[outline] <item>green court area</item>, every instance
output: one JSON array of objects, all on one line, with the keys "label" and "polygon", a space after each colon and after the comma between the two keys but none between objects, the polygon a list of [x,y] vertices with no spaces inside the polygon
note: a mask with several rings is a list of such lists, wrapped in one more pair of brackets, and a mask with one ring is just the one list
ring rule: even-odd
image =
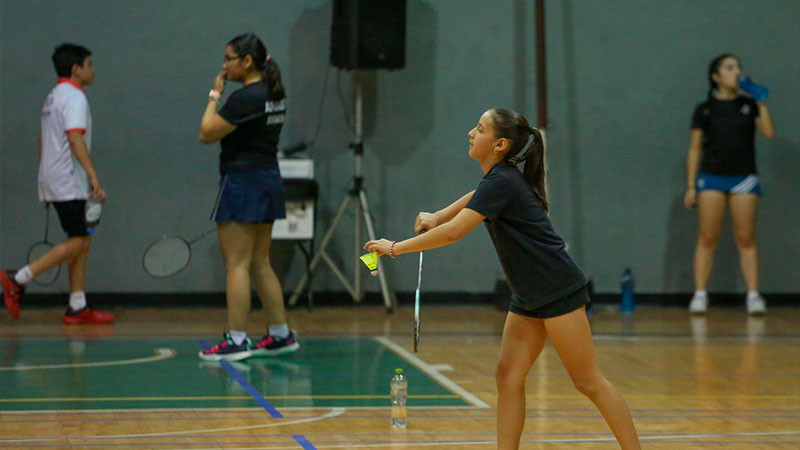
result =
[{"label": "green court area", "polygon": [[40,338],[0,339],[0,411],[165,408],[214,408],[259,407],[258,403],[247,393],[240,380],[245,380],[279,411],[281,407],[360,407],[389,406],[389,382],[395,368],[402,367],[409,378],[409,406],[470,406],[463,399],[446,389],[381,343],[369,338],[300,338],[301,348],[297,353],[277,358],[254,358],[229,364],[240,376],[234,376],[220,364],[200,361],[196,354],[201,348],[197,338],[168,338],[48,339]]}]

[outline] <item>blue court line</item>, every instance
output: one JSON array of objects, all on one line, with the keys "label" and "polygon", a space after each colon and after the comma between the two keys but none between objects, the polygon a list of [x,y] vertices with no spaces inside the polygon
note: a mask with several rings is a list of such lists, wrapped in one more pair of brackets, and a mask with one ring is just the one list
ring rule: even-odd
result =
[{"label": "blue court line", "polygon": [[309,442],[307,438],[304,437],[306,436],[300,435],[293,435],[293,438],[301,445],[304,450],[317,450],[315,446]]},{"label": "blue court line", "polygon": [[[226,361],[219,361],[221,366],[243,387],[248,394],[274,418],[284,418],[284,416],[249,383],[243,376]],[[199,340],[198,342],[204,350],[211,348],[210,344],[204,340]]]}]

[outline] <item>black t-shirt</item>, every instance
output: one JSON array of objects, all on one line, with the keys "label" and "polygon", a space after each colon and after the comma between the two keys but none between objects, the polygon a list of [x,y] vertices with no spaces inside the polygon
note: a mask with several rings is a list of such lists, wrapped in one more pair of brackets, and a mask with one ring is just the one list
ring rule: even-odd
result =
[{"label": "black t-shirt", "polygon": [[740,96],[735,99],[729,100],[720,100],[712,97],[696,107],[690,128],[703,130],[702,155],[700,171],[725,176],[756,174],[755,151],[755,121],[759,114],[758,106],[754,100],[745,96]]},{"label": "black t-shirt", "polygon": [[280,132],[286,116],[284,100],[274,102],[270,100],[268,88],[259,81],[245,86],[232,93],[219,112],[220,116],[238,127],[221,140],[220,170],[221,174],[253,168],[273,167],[277,165],[277,148]]},{"label": "black t-shirt", "polygon": [[490,235],[513,293],[523,301],[534,307],[541,306],[570,294],[587,284],[587,278],[566,252],[564,241],[554,230],[540,200],[535,195],[519,170],[504,163],[498,163],[485,175],[466,207],[485,216],[485,225]]}]

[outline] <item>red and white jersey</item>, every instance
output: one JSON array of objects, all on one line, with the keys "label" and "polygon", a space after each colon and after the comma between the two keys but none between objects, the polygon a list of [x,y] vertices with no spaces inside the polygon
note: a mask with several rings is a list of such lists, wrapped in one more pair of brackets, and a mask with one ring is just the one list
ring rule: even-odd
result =
[{"label": "red and white jersey", "polygon": [[82,166],[72,155],[67,133],[71,131],[79,131],[83,133],[87,148],[91,150],[92,120],[88,101],[81,87],[73,83],[67,78],[59,78],[58,84],[49,94],[42,109],[41,130],[42,148],[38,179],[39,200],[44,201],[63,201],[87,199],[89,194],[89,185],[87,176]]}]

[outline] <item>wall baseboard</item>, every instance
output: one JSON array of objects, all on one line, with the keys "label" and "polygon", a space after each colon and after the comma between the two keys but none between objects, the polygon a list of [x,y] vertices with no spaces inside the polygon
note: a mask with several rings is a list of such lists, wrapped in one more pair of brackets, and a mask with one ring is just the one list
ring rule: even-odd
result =
[{"label": "wall baseboard", "polygon": [[[225,296],[223,292],[203,293],[88,293],[88,299],[92,305],[98,307],[154,307],[158,306],[175,307],[216,307],[225,305]],[[493,293],[435,292],[423,294],[423,303],[439,305],[498,305],[502,307],[503,302]],[[651,293],[637,293],[635,298],[638,305],[670,307],[683,307],[687,306],[692,293],[669,294]],[[46,307],[63,306],[67,304],[67,294],[29,294],[24,297],[23,307]],[[346,292],[314,292],[313,297],[313,306],[354,306],[359,304],[354,303]],[[710,303],[715,307],[743,307],[745,297],[743,293],[709,293]],[[792,307],[800,307],[800,293],[763,293],[769,306]],[[619,303],[620,293],[592,293],[591,298],[594,305],[610,305]],[[380,293],[367,293],[360,305],[383,305]],[[399,305],[412,305],[414,301],[414,292],[398,292],[397,296]],[[301,297],[297,306],[304,307],[307,303],[305,298]],[[261,307],[260,302],[254,297],[253,306],[256,310]]]}]

